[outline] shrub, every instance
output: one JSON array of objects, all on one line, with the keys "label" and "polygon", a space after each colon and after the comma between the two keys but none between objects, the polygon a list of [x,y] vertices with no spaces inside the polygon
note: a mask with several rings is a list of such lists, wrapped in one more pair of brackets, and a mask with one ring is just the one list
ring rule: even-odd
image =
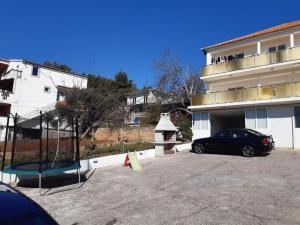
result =
[{"label": "shrub", "polygon": [[188,140],[192,140],[192,132],[191,128],[192,126],[192,122],[190,118],[184,117],[179,117],[181,118],[177,118],[175,122],[175,126],[179,127],[179,131],[181,132],[183,139]]}]

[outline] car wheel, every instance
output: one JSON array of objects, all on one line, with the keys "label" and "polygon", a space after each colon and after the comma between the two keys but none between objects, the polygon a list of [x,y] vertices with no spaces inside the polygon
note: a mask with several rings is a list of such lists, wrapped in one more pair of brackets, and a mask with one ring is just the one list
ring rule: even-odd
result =
[{"label": "car wheel", "polygon": [[248,157],[253,157],[255,154],[255,150],[252,146],[248,145],[247,145],[243,147],[242,152],[243,156]]},{"label": "car wheel", "polygon": [[203,144],[197,143],[196,143],[194,147],[194,152],[200,154],[204,153],[204,148]]}]

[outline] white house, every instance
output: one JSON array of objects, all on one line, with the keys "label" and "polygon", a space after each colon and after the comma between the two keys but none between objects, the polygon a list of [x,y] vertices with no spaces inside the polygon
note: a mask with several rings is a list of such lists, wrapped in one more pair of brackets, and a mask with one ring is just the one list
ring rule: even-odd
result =
[{"label": "white house", "polygon": [[61,70],[46,66],[41,65],[24,60],[0,60],[0,73],[1,77],[0,82],[0,88],[1,92],[0,99],[0,140],[4,140],[6,121],[6,116],[9,112],[13,114],[17,113],[22,117],[29,119],[38,116],[40,111],[45,112],[53,110],[57,101],[63,101],[67,90],[74,87],[85,88],[87,87],[87,77],[73,73],[66,72]]},{"label": "white house", "polygon": [[250,128],[264,133],[273,135],[277,147],[290,148],[300,148],[300,20],[283,24],[277,26],[203,48],[202,50],[206,56],[206,65],[203,66],[201,79],[206,83],[207,89],[207,93],[203,95],[194,96],[192,100],[192,104],[189,108],[193,111],[193,139],[210,136],[222,129],[227,128]]},{"label": "white house", "polygon": [[137,125],[140,124],[140,119],[148,115],[145,112],[145,106],[148,104],[155,103],[159,101],[161,96],[162,96],[162,93],[153,89],[143,89],[145,90],[140,90],[127,94],[126,99],[127,97],[127,108],[129,115],[127,121],[125,122],[129,124],[133,124]]}]

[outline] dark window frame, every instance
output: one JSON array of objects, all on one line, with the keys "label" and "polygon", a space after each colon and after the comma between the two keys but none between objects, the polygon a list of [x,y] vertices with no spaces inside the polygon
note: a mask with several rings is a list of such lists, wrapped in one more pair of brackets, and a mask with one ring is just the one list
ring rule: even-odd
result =
[{"label": "dark window frame", "polygon": [[276,46],[272,46],[268,48],[268,51],[269,53],[276,52],[277,48],[276,50]]},{"label": "dark window frame", "polygon": [[37,66],[32,66],[32,71],[31,75],[34,77],[39,77],[39,69],[41,69]]},{"label": "dark window frame", "polygon": [[[294,123],[295,128],[300,128],[300,106],[294,106],[294,117],[295,125]],[[298,112],[299,115],[297,115]]]},{"label": "dark window frame", "polygon": [[[47,86],[44,86],[44,93],[51,93],[51,87]],[[49,90],[46,90],[47,89]]]},{"label": "dark window frame", "polygon": [[244,53],[243,52],[241,53],[236,54],[236,59],[241,59],[245,57]]},{"label": "dark window frame", "polygon": [[286,45],[284,44],[280,45],[278,45],[277,48],[278,51],[282,51],[286,49]]}]

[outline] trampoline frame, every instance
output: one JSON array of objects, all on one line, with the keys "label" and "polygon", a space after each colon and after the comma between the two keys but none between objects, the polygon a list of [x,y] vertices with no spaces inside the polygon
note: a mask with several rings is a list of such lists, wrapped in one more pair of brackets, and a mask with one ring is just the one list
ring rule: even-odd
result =
[{"label": "trampoline frame", "polygon": [[[61,174],[66,171],[77,170],[78,179],[78,183],[81,184],[80,173],[80,167],[81,169],[80,160],[79,135],[79,121],[78,116],[75,116],[75,131],[74,129],[74,116],[72,119],[71,128],[72,136],[71,134],[73,152],[75,152],[75,160],[54,160],[57,162],[73,162],[70,165],[58,168],[52,168],[42,169],[42,165],[45,163],[50,163],[48,158],[49,130],[49,118],[44,116],[40,110],[40,121],[39,119],[41,133],[40,137],[39,146],[39,161],[26,163],[21,163],[18,165],[29,165],[38,164],[38,170],[34,170],[18,169],[13,167],[14,163],[14,159],[16,152],[16,135],[17,123],[20,116],[16,113],[15,115],[11,114],[11,113],[7,115],[7,120],[5,137],[3,155],[1,169],[1,181],[3,181],[3,173],[10,174],[10,178],[9,185],[11,184],[11,174],[20,175],[29,175],[31,176],[38,175],[39,185],[39,193],[41,196],[42,179],[42,175],[46,175]],[[13,118],[13,135],[11,155],[10,163],[5,167],[5,162],[6,158],[8,137],[9,127],[10,118]],[[43,137],[42,133],[43,129],[43,118],[46,118],[47,125],[46,130],[46,161],[42,159],[43,149]],[[74,145],[74,138],[75,138],[76,147]],[[76,136],[74,137],[74,131]]]}]

